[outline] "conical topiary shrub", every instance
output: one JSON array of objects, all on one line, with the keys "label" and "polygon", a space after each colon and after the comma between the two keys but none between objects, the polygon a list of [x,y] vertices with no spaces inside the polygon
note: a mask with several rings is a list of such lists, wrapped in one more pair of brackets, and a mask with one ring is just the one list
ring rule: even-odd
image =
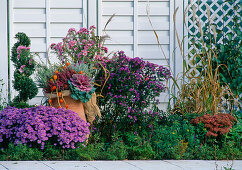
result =
[{"label": "conical topiary shrub", "polygon": [[37,94],[38,93],[38,89],[32,78],[30,76],[34,73],[36,64],[34,60],[33,61],[33,57],[30,53],[30,47],[29,47],[31,43],[29,37],[24,33],[17,33],[15,36],[16,40],[17,38],[18,40],[14,45],[12,49],[12,54],[11,59],[13,62],[15,67],[13,85],[14,83],[14,89],[20,93],[15,97],[13,101],[14,105],[18,103],[25,103],[30,99],[34,98]]}]

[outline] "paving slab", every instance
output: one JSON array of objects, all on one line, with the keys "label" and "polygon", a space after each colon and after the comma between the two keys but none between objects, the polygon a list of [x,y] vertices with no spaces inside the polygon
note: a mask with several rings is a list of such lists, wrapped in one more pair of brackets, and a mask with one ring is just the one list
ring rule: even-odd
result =
[{"label": "paving slab", "polygon": [[0,161],[0,166],[1,164],[4,168],[5,166],[5,170],[7,169],[12,170],[52,170],[51,168],[45,165],[39,161]]},{"label": "paving slab", "polygon": [[96,168],[83,161],[41,161],[41,162],[54,170],[81,170],[79,169],[84,170],[96,170]]},{"label": "paving slab", "polygon": [[182,168],[180,166],[172,164],[172,163],[167,162],[160,160],[145,160],[147,161],[137,160],[133,161],[127,160],[129,161],[123,161],[125,162],[133,165],[139,168],[139,169],[146,170],[163,170],[161,169],[168,170],[181,170]]},{"label": "paving slab", "polygon": [[58,170],[196,170],[224,170],[224,167],[233,169],[238,170],[242,170],[242,160],[226,161],[222,161],[192,160],[125,160],[121,161],[0,161],[0,170]]},{"label": "paving slab", "polygon": [[215,168],[215,164],[209,163],[205,161],[201,160],[164,160],[164,161],[180,167],[183,169],[190,170],[203,170],[205,169],[210,170],[214,170]]},{"label": "paving slab", "polygon": [[224,170],[224,167],[229,168],[231,168],[237,170],[242,170],[242,160],[227,160],[229,161],[225,160],[221,160],[217,161],[213,160],[209,160],[206,162],[214,164],[219,170],[222,169]]},{"label": "paving slab", "polygon": [[7,168],[0,164],[0,170],[6,170]]},{"label": "paving slab", "polygon": [[139,168],[134,165],[127,163],[123,161],[83,161],[89,165],[94,167],[99,170],[140,170]]},{"label": "paving slab", "polygon": [[168,162],[183,168],[183,169],[188,170],[220,170],[224,170],[224,167],[229,168],[231,168],[237,170],[242,170],[242,161],[216,161],[198,160],[165,160],[163,161]]}]

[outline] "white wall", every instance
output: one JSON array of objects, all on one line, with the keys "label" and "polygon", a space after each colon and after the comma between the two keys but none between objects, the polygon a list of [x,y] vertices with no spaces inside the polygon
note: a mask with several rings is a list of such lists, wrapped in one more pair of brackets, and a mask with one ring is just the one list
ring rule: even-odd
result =
[{"label": "white wall", "polygon": [[[124,50],[128,56],[133,57],[137,56],[155,63],[169,67],[175,77],[178,72],[182,72],[182,57],[180,53],[177,49],[178,45],[175,36],[173,18],[173,14],[177,6],[180,7],[176,19],[176,26],[180,37],[184,36],[183,19],[184,2],[188,0],[100,0],[30,0],[10,0],[10,42],[11,48],[15,41],[13,37],[18,32],[25,32],[30,38],[32,42],[31,47],[31,52],[38,52],[42,58],[46,58],[49,45],[53,42],[59,42],[66,34],[68,29],[71,27],[78,29],[83,26],[97,25],[99,35],[102,35],[102,29],[109,18],[114,14],[116,15],[106,29],[106,33],[113,39],[105,42],[110,51]],[[160,43],[165,54],[163,54],[157,44],[156,38],[147,16],[147,8],[149,8],[151,22],[159,37]],[[169,93],[163,93],[160,98],[162,103],[162,107],[166,107],[169,99]],[[37,98],[31,102],[31,104],[38,103],[44,94],[40,91]],[[6,11],[1,5],[1,13],[6,15]],[[11,64],[11,73],[11,77],[13,73],[13,69]],[[2,0],[1,3],[6,3],[7,0]],[[0,68],[6,72],[6,68]],[[6,33],[1,32],[2,35],[6,35]],[[7,56],[3,59],[8,59]],[[171,87],[171,82],[169,86]]]},{"label": "white wall", "polygon": [[[0,53],[1,51],[0,60],[0,79],[3,79],[4,85],[2,91],[3,89],[3,93],[0,94],[0,98],[1,97],[5,98],[5,101],[7,101],[8,95],[8,58],[8,50],[7,27],[7,0],[1,0],[0,3],[1,10],[0,11],[0,22],[1,20],[0,27]],[[1,88],[1,84],[0,87]],[[0,90],[1,92],[1,89]]]},{"label": "white wall", "polygon": [[[31,52],[38,52],[40,56],[43,60],[46,60],[47,54],[48,49],[50,44],[54,42],[58,42],[62,41],[62,38],[66,35],[69,28],[74,28],[79,29],[85,25],[84,23],[87,23],[87,13],[86,0],[30,0],[10,0],[10,40],[11,48],[16,41],[14,38],[15,34],[19,32],[24,32],[30,37],[31,41]],[[36,98],[30,101],[31,104],[39,104],[42,98],[43,94],[41,88]],[[13,75],[13,67],[11,67],[11,75]]]},{"label": "white wall", "polygon": [[[116,15],[108,25],[105,32],[112,38],[108,41],[106,41],[106,45],[110,51],[114,51],[121,50],[125,51],[128,56],[133,57],[140,57],[151,62],[168,67],[171,69],[173,75],[177,75],[178,72],[182,71],[182,57],[181,57],[178,49],[174,51],[174,50],[178,45],[176,42],[174,29],[173,16],[175,10],[179,5],[179,12],[177,16],[177,20],[176,25],[178,29],[179,36],[183,37],[183,6],[184,1],[180,0],[102,0],[102,11],[101,15],[102,25],[102,29],[112,15]],[[170,97],[168,90],[165,94],[163,92],[159,98],[161,102],[161,108],[166,108]],[[159,38],[159,42],[164,52],[158,47],[157,39],[153,30],[155,30]],[[153,26],[150,24],[147,13],[149,12],[150,20]],[[171,88],[171,81],[169,84],[169,88]]]}]

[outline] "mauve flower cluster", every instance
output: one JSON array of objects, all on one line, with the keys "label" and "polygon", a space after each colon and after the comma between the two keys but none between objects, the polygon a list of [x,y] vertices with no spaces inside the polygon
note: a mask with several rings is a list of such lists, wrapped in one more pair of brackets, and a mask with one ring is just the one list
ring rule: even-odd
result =
[{"label": "mauve flower cluster", "polygon": [[[155,118],[160,118],[160,111],[157,106],[158,101],[157,98],[160,94],[166,90],[165,82],[170,78],[171,74],[169,70],[165,67],[145,61],[138,57],[134,58],[130,58],[125,55],[123,51],[113,56],[111,60],[103,60],[102,65],[107,68],[110,73],[110,77],[107,81],[102,93],[104,97],[103,99],[100,99],[100,105],[102,109],[103,117],[102,115],[103,126],[107,127],[107,122],[118,125],[121,128],[128,128],[131,130],[133,126],[139,127],[145,124],[150,123],[151,119]],[[104,73],[100,73],[95,80],[102,80],[98,83],[102,84],[106,81]]]},{"label": "mauve flower cluster", "polygon": [[82,28],[79,30],[72,28],[69,29],[67,34],[63,41],[56,44],[55,43],[51,44],[51,48],[57,55],[59,59],[62,63],[65,63],[68,57],[71,57],[71,60],[75,63],[80,63],[84,61],[84,63],[96,62],[98,60],[102,60],[104,54],[108,52],[107,48],[102,46],[102,43],[99,37],[95,35],[95,31],[96,27],[92,26],[88,29],[86,28]]},{"label": "mauve flower cluster", "polygon": [[54,145],[58,145],[64,148],[75,148],[77,143],[86,141],[86,135],[90,133],[89,128],[90,124],[84,121],[74,112],[70,110],[61,109],[57,109],[53,107],[38,106],[30,108],[19,109],[12,107],[8,107],[0,112],[0,142],[13,142],[16,144],[20,143],[24,144],[35,145],[40,145],[42,150],[44,149],[45,143],[49,142]]}]

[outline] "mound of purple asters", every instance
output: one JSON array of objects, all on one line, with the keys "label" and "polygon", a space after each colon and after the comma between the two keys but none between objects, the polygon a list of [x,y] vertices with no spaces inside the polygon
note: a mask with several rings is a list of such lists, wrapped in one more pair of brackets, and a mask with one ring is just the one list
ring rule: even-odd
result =
[{"label": "mound of purple asters", "polygon": [[113,56],[111,59],[102,61],[102,65],[110,72],[110,76],[107,81],[104,73],[100,72],[95,81],[99,84],[104,84],[106,81],[106,84],[103,89],[102,94],[104,97],[100,99],[99,104],[102,111],[102,117],[99,122],[101,129],[105,131],[104,133],[109,134],[105,130],[109,131],[114,127],[118,128],[124,131],[128,130],[131,131],[136,131],[137,129],[148,128],[153,120],[162,118],[159,114],[163,112],[157,107],[157,103],[159,103],[158,98],[162,92],[166,91],[166,85],[168,80],[171,76],[169,69],[163,66],[151,63],[140,58],[130,58],[121,51]]},{"label": "mound of purple asters", "polygon": [[57,109],[53,107],[38,106],[38,107],[27,108],[23,109],[19,109],[12,107],[8,107],[0,112],[0,142],[12,142],[16,144],[22,143],[23,144],[36,145],[41,146],[41,149],[44,149],[45,143],[48,142],[54,145],[58,145],[64,148],[75,148],[77,143],[85,142],[86,138],[86,135],[90,133],[89,128],[90,124],[84,121],[74,112],[70,110],[61,109]]}]

